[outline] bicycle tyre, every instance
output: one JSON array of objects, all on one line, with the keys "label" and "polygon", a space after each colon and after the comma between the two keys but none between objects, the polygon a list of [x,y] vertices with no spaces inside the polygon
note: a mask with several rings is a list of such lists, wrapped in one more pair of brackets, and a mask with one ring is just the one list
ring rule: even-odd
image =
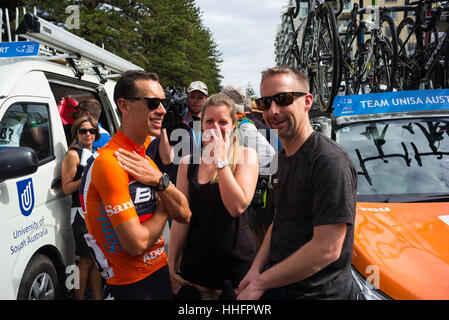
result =
[{"label": "bicycle tyre", "polygon": [[381,25],[386,22],[390,31],[390,38],[383,36],[382,39],[375,44],[375,51],[373,64],[374,66],[374,78],[372,84],[372,88],[373,92],[381,92],[392,91],[395,87],[395,83],[397,64],[397,57],[398,53],[397,48],[398,46],[394,23],[391,17],[383,14],[381,17]]},{"label": "bicycle tyre", "polygon": [[300,61],[299,54],[295,48],[293,46],[292,48],[288,49],[283,58],[282,63],[284,66],[288,66],[294,68],[298,68],[300,65]]},{"label": "bicycle tyre", "polygon": [[417,55],[421,50],[420,45],[416,36],[414,28],[415,22],[411,17],[407,17],[401,21],[396,32],[398,44],[397,77],[396,75],[397,85],[399,90],[414,90],[419,88],[421,79],[421,69],[417,60]]},{"label": "bicycle tyre", "polygon": [[309,16],[303,33],[303,37],[301,45],[299,60],[300,60],[300,64],[299,69],[308,77],[309,81],[309,92],[314,94],[313,79],[313,67],[312,69],[313,61],[313,42],[314,24],[314,20]]},{"label": "bicycle tyre", "polygon": [[359,90],[359,82],[357,77],[359,68],[359,62],[360,50],[354,46],[358,46],[358,28],[355,23],[350,22],[346,30],[342,46],[342,77],[343,77],[341,82],[345,81],[345,95],[353,95],[358,94]]},{"label": "bicycle tyre", "polygon": [[317,18],[318,38],[316,43],[317,61],[315,64],[315,87],[318,97],[320,109],[324,112],[328,111],[332,106],[333,101],[339,90],[341,79],[341,71],[340,73],[342,51],[341,49],[335,14],[331,6],[327,2],[319,6]]}]

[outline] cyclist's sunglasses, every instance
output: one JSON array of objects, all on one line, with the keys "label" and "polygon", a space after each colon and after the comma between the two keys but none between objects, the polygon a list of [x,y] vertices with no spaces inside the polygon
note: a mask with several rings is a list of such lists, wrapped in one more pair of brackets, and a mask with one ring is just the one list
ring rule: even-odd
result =
[{"label": "cyclist's sunglasses", "polygon": [[93,135],[97,134],[97,130],[95,129],[80,129],[79,128],[78,133],[82,135],[88,134],[86,133],[88,132],[92,135]]},{"label": "cyclist's sunglasses", "polygon": [[167,108],[169,104],[170,99],[162,99],[154,97],[133,97],[129,98],[125,98],[128,100],[146,100],[148,109],[150,110],[154,110],[158,108],[158,107],[162,102],[162,106],[163,104],[164,108]]},{"label": "cyclist's sunglasses", "polygon": [[293,103],[293,101],[295,96],[300,97],[305,95],[308,93],[300,92],[283,92],[272,96],[262,97],[255,100],[256,105],[259,110],[264,111],[269,110],[271,106],[272,101],[274,100],[278,106],[287,106]]}]

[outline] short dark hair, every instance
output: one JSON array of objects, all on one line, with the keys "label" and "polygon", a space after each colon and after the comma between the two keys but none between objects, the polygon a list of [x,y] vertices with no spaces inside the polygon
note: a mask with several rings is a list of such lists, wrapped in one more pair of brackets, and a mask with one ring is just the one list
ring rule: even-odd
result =
[{"label": "short dark hair", "polygon": [[101,106],[99,102],[95,99],[88,99],[84,100],[81,100],[78,105],[77,108],[81,109],[83,111],[88,111],[93,118],[97,121],[99,120],[101,113]]},{"label": "short dark hair", "polygon": [[138,93],[138,89],[134,83],[138,80],[148,80],[159,81],[159,77],[156,73],[138,70],[129,70],[122,74],[115,86],[114,91],[114,100],[117,105],[117,100],[120,98],[136,97]]},{"label": "short dark hair", "polygon": [[[96,129],[95,140],[95,141],[99,140],[101,136],[99,132],[99,128],[97,122],[93,117],[89,116],[83,116],[74,121],[71,130],[72,137],[75,138],[77,134],[79,129],[84,122],[90,122],[91,125]],[[76,139],[77,141],[79,140],[77,139]]]},{"label": "short dark hair", "polygon": [[292,76],[298,80],[305,88],[308,93],[310,89],[309,86],[309,80],[307,76],[299,69],[286,66],[274,66],[276,67],[269,68],[263,71],[262,70],[261,84],[266,78],[279,74],[288,74]]}]

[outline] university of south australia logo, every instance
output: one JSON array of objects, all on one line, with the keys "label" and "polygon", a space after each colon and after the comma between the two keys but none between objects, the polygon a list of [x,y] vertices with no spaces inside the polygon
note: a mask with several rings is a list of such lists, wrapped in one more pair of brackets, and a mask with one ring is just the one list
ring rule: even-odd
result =
[{"label": "university of south australia logo", "polygon": [[32,180],[33,179],[29,178],[24,180],[16,182],[18,192],[18,196],[20,209],[23,215],[28,217],[31,213],[34,207],[34,202],[35,202],[33,185]]}]

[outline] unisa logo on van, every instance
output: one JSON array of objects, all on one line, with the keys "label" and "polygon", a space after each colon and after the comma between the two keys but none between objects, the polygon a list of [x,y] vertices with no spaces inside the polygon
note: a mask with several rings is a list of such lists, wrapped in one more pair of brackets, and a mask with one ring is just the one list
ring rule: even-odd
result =
[{"label": "unisa logo on van", "polygon": [[29,178],[24,180],[16,182],[18,192],[18,196],[20,209],[23,215],[28,217],[31,213],[34,207],[35,198],[34,197],[34,190],[32,180],[33,179]]}]

